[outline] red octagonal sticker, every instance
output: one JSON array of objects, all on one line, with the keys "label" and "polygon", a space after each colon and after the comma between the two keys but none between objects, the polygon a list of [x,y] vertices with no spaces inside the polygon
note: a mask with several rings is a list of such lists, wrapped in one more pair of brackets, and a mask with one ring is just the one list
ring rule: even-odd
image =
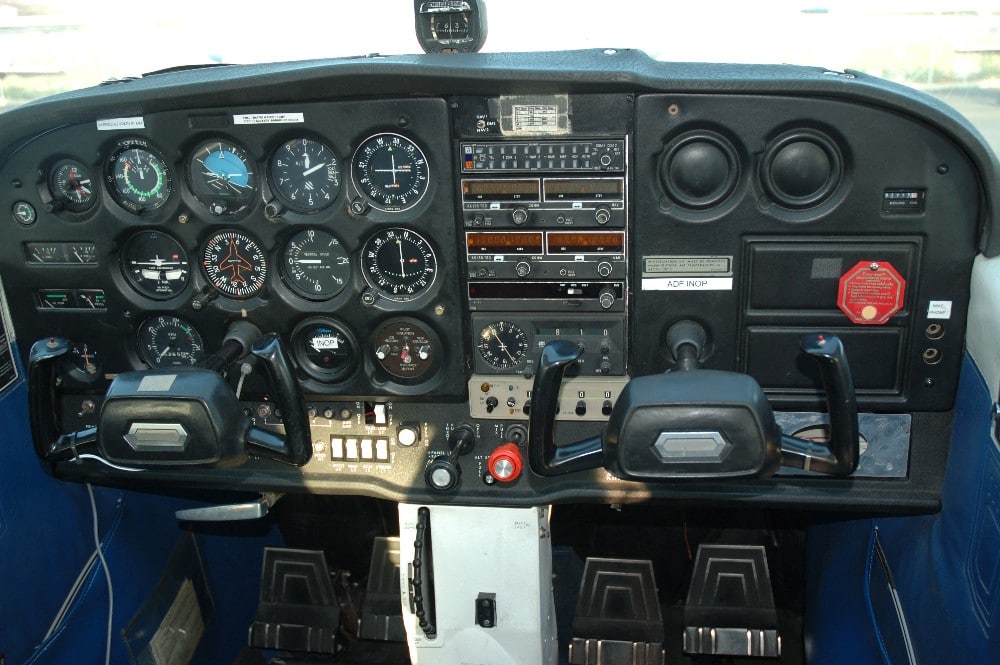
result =
[{"label": "red octagonal sticker", "polygon": [[877,261],[860,261],[839,279],[838,307],[856,324],[876,325],[885,323],[903,307],[906,282],[890,263]]}]

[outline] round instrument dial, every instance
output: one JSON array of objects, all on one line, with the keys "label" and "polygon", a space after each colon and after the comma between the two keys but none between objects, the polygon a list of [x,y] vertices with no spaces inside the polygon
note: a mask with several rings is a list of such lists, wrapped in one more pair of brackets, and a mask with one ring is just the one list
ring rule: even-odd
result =
[{"label": "round instrument dial", "polygon": [[524,359],[528,349],[528,342],[524,331],[518,325],[505,321],[496,321],[483,327],[480,332],[477,347],[482,358],[491,366],[498,369],[508,369],[517,365]]},{"label": "round instrument dial", "polygon": [[409,209],[418,203],[426,193],[429,181],[429,167],[423,152],[413,141],[398,134],[382,133],[366,139],[355,152],[352,165],[352,177],[356,188],[372,207],[387,212],[397,212]]},{"label": "round instrument dial", "polygon": [[65,209],[75,212],[81,212],[90,208],[96,202],[94,178],[89,168],[77,160],[65,159],[56,163],[52,168],[49,175],[49,185],[52,195]]},{"label": "round instrument dial", "polygon": [[388,228],[377,233],[365,243],[362,253],[362,267],[366,280],[387,299],[402,302],[414,299],[426,291],[434,283],[437,268],[435,255],[429,243],[416,232],[403,228]]},{"label": "round instrument dial", "polygon": [[340,191],[341,172],[338,159],[331,149],[322,142],[306,138],[298,138],[286,142],[275,151],[269,162],[269,175],[271,186],[276,196],[289,208],[297,212],[310,213],[322,210],[331,205]]},{"label": "round instrument dial", "polygon": [[214,215],[234,214],[247,208],[254,200],[256,177],[252,159],[246,149],[230,141],[219,139],[211,139],[200,144],[193,152],[188,165],[188,174],[193,194]]},{"label": "round instrument dial", "polygon": [[172,192],[172,181],[170,171],[164,159],[144,141],[139,139],[129,139],[118,143],[109,160],[106,179],[114,199],[124,208],[137,214],[150,210],[155,210],[166,204]]},{"label": "round instrument dial", "polygon": [[69,353],[63,357],[62,368],[70,378],[79,383],[86,384],[92,384],[101,378],[101,363],[98,353],[94,347],[87,343],[77,343],[72,346]]},{"label": "round instrument dial", "polygon": [[225,295],[241,299],[253,297],[261,291],[265,283],[267,272],[267,261],[263,251],[258,243],[246,233],[233,230],[226,230],[217,233],[210,238],[203,249],[201,258],[206,277],[211,284]]},{"label": "round instrument dial", "polygon": [[355,369],[358,363],[358,346],[354,336],[346,326],[327,318],[318,317],[304,321],[293,331],[292,338],[293,353],[302,371],[312,378],[322,382],[332,382],[347,376]]},{"label": "round instrument dial", "polygon": [[202,337],[191,324],[178,317],[171,315],[163,315],[149,318],[140,326],[137,339],[139,356],[148,365],[153,368],[179,367],[192,366],[200,360],[204,352]]},{"label": "round instrument dial", "polygon": [[187,286],[189,278],[189,263],[187,254],[179,242],[168,235],[157,231],[144,231],[131,236],[123,246],[121,263],[124,275],[131,286],[142,295],[157,300],[165,300],[176,296]]},{"label": "round instrument dial", "polygon": [[282,252],[282,268],[285,281],[296,293],[309,300],[323,300],[331,298],[341,292],[349,280],[351,268],[350,260],[343,246],[337,238],[328,232],[315,229],[307,229],[298,232],[288,242]]},{"label": "round instrument dial", "polygon": [[389,323],[379,330],[374,339],[374,355],[379,366],[394,377],[411,382],[422,379],[435,365],[437,350],[436,336],[418,322],[409,320],[397,320]]}]

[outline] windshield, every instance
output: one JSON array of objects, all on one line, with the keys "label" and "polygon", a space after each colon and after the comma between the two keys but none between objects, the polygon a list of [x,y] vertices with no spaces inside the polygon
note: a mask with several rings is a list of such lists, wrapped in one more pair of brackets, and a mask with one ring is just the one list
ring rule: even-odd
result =
[{"label": "windshield", "polygon": [[[944,99],[966,114],[997,150],[1000,143],[1000,1],[907,0],[774,0],[764,3],[724,0],[708,3],[665,3],[660,0],[601,1],[577,0],[493,0],[488,3],[489,35],[483,51],[542,51],[590,48],[637,48],[660,60],[753,63],[786,63],[859,70],[923,89]],[[406,54],[420,51],[414,32],[412,0],[367,0],[363,2],[296,0],[214,3],[203,0],[174,0],[170,4],[97,0],[82,3],[63,0],[0,0],[0,108],[11,108],[41,96],[176,66],[284,61],[371,54]]]}]

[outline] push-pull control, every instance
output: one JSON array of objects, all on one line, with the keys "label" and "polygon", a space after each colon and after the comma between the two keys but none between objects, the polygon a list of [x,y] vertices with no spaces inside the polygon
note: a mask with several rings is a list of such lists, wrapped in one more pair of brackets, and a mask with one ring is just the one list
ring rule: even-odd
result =
[{"label": "push-pull control", "polygon": [[490,455],[487,462],[487,467],[490,474],[495,480],[505,483],[510,483],[514,481],[520,476],[523,466],[523,459],[518,445],[512,442],[508,442],[497,447]]},{"label": "push-pull control", "polygon": [[455,427],[448,436],[448,453],[435,457],[428,466],[425,472],[425,481],[430,488],[439,492],[448,492],[457,488],[461,478],[461,471],[458,461],[459,457],[471,451],[475,445],[476,439],[475,431],[468,425],[463,424]]}]

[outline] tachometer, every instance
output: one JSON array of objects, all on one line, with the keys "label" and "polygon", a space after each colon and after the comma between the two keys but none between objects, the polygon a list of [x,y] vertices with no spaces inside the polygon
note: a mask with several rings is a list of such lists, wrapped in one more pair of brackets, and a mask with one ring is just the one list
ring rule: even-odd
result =
[{"label": "tachometer", "polygon": [[396,212],[406,210],[417,204],[426,193],[429,181],[429,167],[423,152],[412,140],[397,134],[381,133],[366,139],[355,151],[352,166],[352,175],[355,186],[363,197],[376,209],[388,212]]},{"label": "tachometer", "polygon": [[96,184],[89,168],[80,162],[72,159],[65,159],[56,163],[52,168],[49,175],[49,185],[52,195],[65,209],[75,212],[81,212],[90,208],[96,200],[95,194]]},{"label": "tachometer", "polygon": [[168,235],[157,231],[144,231],[131,236],[123,246],[121,263],[123,272],[130,285],[141,294],[152,299],[165,300],[173,297],[180,293],[187,285],[189,276],[189,264],[187,254],[179,242]]},{"label": "tachometer", "polygon": [[361,259],[364,276],[370,285],[388,299],[401,302],[414,299],[426,291],[434,282],[437,268],[435,255],[428,241],[414,231],[403,228],[388,228],[377,233],[368,240],[364,246]]},{"label": "tachometer", "polygon": [[172,181],[170,171],[163,157],[145,141],[140,139],[125,139],[118,143],[108,162],[107,172],[105,177],[113,197],[120,205],[131,212],[138,214],[148,210],[155,210],[166,204],[172,192]]},{"label": "tachometer", "polygon": [[297,212],[308,213],[320,211],[331,205],[339,193],[341,175],[339,161],[331,149],[322,142],[306,138],[298,138],[286,142],[275,151],[269,162],[269,175],[271,186],[276,196],[289,208]]},{"label": "tachometer", "polygon": [[202,337],[191,324],[178,317],[171,315],[160,315],[146,320],[139,328],[137,339],[139,356],[149,366],[155,368],[192,366],[200,360],[204,352]]},{"label": "tachometer", "polygon": [[267,274],[267,261],[263,251],[258,243],[246,233],[233,230],[224,230],[213,235],[207,242],[202,252],[201,258],[206,277],[213,286],[226,295],[235,298],[249,298],[259,293],[263,288]]},{"label": "tachometer", "polygon": [[198,144],[190,158],[188,166],[188,174],[193,194],[214,215],[234,214],[243,210],[253,202],[256,178],[252,159],[246,149],[236,143],[221,139],[212,139]]},{"label": "tachometer", "polygon": [[329,232],[316,229],[305,229],[295,234],[288,242],[282,252],[282,269],[285,283],[302,297],[313,300],[323,300],[331,298],[341,292],[349,280],[351,268],[350,260],[341,242]]}]

